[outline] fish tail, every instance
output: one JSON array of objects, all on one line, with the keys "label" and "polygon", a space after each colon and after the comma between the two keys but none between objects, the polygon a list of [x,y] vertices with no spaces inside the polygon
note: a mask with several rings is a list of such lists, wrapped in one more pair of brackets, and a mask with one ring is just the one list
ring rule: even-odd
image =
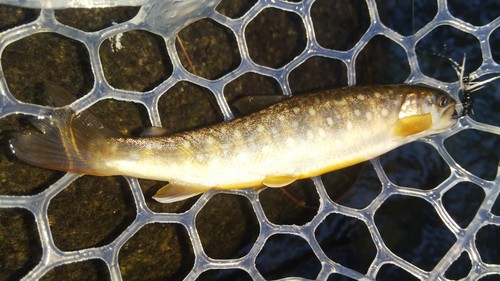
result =
[{"label": "fish tail", "polygon": [[[104,142],[107,137],[117,133],[105,128],[97,118],[87,111],[77,115],[70,107],[64,107],[52,110],[41,116],[37,116],[31,122],[38,131],[31,131],[15,133],[9,143],[10,149],[17,157],[26,162],[36,166],[56,170],[82,173],[94,175],[103,175],[108,174],[102,168],[103,164],[102,149]],[[56,104],[60,106],[60,101],[65,98],[58,96]]]},{"label": "fish tail", "polygon": [[74,112],[68,108],[55,110],[49,116],[40,116],[32,121],[33,125],[38,129],[38,132],[29,132],[15,133],[9,143],[10,149],[17,157],[26,162],[36,166],[55,170],[77,172],[91,174],[97,174],[93,163],[95,154],[91,150],[91,144],[101,137],[96,137],[95,132],[92,132],[91,126],[86,126]]}]

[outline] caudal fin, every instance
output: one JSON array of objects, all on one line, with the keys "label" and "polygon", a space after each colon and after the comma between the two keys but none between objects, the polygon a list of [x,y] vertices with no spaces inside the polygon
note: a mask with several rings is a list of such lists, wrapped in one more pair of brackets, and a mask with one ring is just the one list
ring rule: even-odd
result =
[{"label": "caudal fin", "polygon": [[[103,142],[107,137],[118,134],[105,128],[97,118],[87,112],[76,114],[68,107],[56,109],[43,116],[39,116],[32,120],[33,125],[39,130],[14,134],[9,143],[11,151],[19,158],[24,161],[33,165],[54,170],[68,171],[96,175],[104,175],[103,171],[99,169],[101,159],[100,155]],[[57,104],[61,103],[61,94],[52,92],[53,95],[59,95]],[[56,89],[51,86],[53,91]]]}]

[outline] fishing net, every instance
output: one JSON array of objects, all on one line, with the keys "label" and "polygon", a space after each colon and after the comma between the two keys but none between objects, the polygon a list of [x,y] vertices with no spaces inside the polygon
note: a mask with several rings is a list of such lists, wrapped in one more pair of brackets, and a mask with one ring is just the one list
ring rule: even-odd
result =
[{"label": "fishing net", "polygon": [[[473,113],[447,132],[409,144],[366,163],[296,183],[284,189],[213,191],[182,202],[161,205],[150,198],[164,183],[120,177],[103,178],[51,171],[24,164],[9,152],[8,141],[12,133],[31,129],[30,120],[46,112],[49,93],[43,92],[44,81],[52,81],[77,95],[71,105],[77,112],[90,110],[107,124],[125,134],[138,135],[143,127],[162,126],[173,132],[229,120],[239,116],[232,103],[245,95],[272,94],[294,95],[338,86],[373,83],[421,83],[447,90],[459,101],[462,92],[453,64],[466,56],[465,73],[468,79],[480,81],[499,75],[499,1],[361,1],[304,0],[300,1],[77,1],[73,2],[1,1],[22,7],[0,5],[0,270],[0,279],[127,280],[253,280],[297,278],[324,280],[499,280],[500,272],[499,135],[500,131],[498,82],[491,82],[474,94]],[[133,6],[93,9],[121,4]]]}]

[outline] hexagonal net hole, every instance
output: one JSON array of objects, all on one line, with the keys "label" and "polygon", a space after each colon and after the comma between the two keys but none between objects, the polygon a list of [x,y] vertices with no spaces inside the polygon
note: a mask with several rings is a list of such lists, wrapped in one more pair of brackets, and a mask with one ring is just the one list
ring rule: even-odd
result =
[{"label": "hexagonal net hole", "polygon": [[334,202],[353,208],[361,209],[369,205],[381,191],[382,185],[372,165],[367,160],[365,162],[339,170],[328,173],[321,176],[324,185],[328,195]]},{"label": "hexagonal net hole", "polygon": [[[447,151],[459,165],[471,173],[486,180],[494,180],[497,173],[498,163],[500,159],[500,154],[498,148],[500,145],[500,136],[482,131],[474,130],[464,130],[448,138],[444,142],[444,146]],[[467,154],[463,152],[467,150]]]},{"label": "hexagonal net hole", "polygon": [[[419,198],[397,195],[388,198],[380,207],[376,212],[374,218],[376,226],[380,232],[384,242],[389,249],[397,255],[414,265],[424,270],[432,270],[444,256],[456,241],[455,237],[441,220],[436,211],[427,201]],[[428,254],[431,250],[432,254]]]},{"label": "hexagonal net hole", "polygon": [[436,187],[449,176],[451,172],[449,166],[432,146],[421,142],[413,142],[397,148],[387,153],[381,157],[381,163],[389,179],[394,183],[401,186],[418,188],[426,190]]},{"label": "hexagonal net hole", "polygon": [[125,90],[136,91],[148,91],[153,89],[169,77],[172,73],[172,65],[166,49],[165,43],[162,37],[146,31],[133,30],[128,31],[107,39],[101,45],[99,49],[99,53],[105,77],[108,82],[112,87]]},{"label": "hexagonal net hole", "polygon": [[321,264],[307,242],[301,238],[293,235],[288,235],[279,234],[269,237],[256,259],[256,267],[265,279],[276,279],[290,277],[298,277],[314,279],[321,269]]},{"label": "hexagonal net hole", "polygon": [[442,202],[445,208],[450,215],[459,226],[465,229],[470,223],[476,215],[479,208],[485,197],[484,190],[475,184],[467,182],[462,182],[457,184],[443,195]]},{"label": "hexagonal net hole", "polygon": [[183,226],[176,224],[149,224],[144,226],[131,238],[125,243],[120,251],[119,256],[120,271],[124,280],[182,280],[188,273],[193,266],[194,262],[194,258],[193,249],[187,231]]},{"label": "hexagonal net hole", "polygon": [[317,56],[315,57],[309,58],[291,72],[288,80],[293,94],[300,94],[333,88],[347,85],[347,66],[339,60]]},{"label": "hexagonal net hole", "polygon": [[62,250],[68,251],[103,246],[113,241],[132,223],[136,215],[133,198],[127,182],[121,177],[100,177],[86,176],[78,179],[53,198],[48,208],[48,216],[55,245]]},{"label": "hexagonal net hole", "polygon": [[30,212],[22,209],[0,209],[0,280],[19,280],[35,267],[40,262],[42,255],[42,250],[34,217]]},{"label": "hexagonal net hole", "polygon": [[445,273],[445,277],[454,280],[458,280],[467,277],[469,273],[472,268],[472,266],[470,258],[467,252],[462,252],[458,259],[455,260],[448,268]]},{"label": "hexagonal net hole", "polygon": [[112,99],[106,99],[98,102],[89,109],[83,112],[91,114],[101,122],[105,127],[113,130],[125,136],[136,137],[140,135],[144,128],[149,127],[149,117],[146,108],[142,105],[131,102],[119,101]]},{"label": "hexagonal net hole", "polygon": [[245,197],[226,194],[217,194],[209,200],[200,211],[196,218],[196,227],[205,253],[212,258],[224,259],[237,258],[246,255],[256,240],[259,233],[259,228],[256,216],[249,201]]},{"label": "hexagonal net hole", "polygon": [[402,47],[386,37],[381,35],[377,35],[371,39],[356,58],[356,84],[396,84],[405,82],[410,73],[410,68],[406,52]]},{"label": "hexagonal net hole", "polygon": [[319,202],[319,196],[317,193],[314,185],[310,179],[297,181],[283,188],[268,188],[259,194],[259,198],[263,209],[267,218],[273,223],[279,225],[287,224],[292,225],[303,225],[311,221],[318,212]]},{"label": "hexagonal net hole", "polygon": [[20,25],[29,23],[35,20],[39,17],[40,13],[40,9],[32,9],[22,8],[4,4],[0,5],[0,32],[10,29]]},{"label": "hexagonal net hole", "polygon": [[235,37],[232,31],[226,27],[210,19],[203,19],[190,24],[181,30],[176,37],[176,49],[182,64],[189,72],[207,79],[217,79],[223,76],[237,68],[241,60]]},{"label": "hexagonal net hole", "polygon": [[273,8],[267,8],[260,12],[248,25],[245,31],[250,58],[257,64],[273,68],[279,68],[284,66],[301,53],[305,48],[306,40],[305,29],[301,18],[297,14]]},{"label": "hexagonal net hole", "polygon": [[389,1],[377,0],[377,9],[379,13],[381,21],[387,26],[393,30],[405,36],[408,36],[413,34],[419,30],[433,19],[437,12],[437,2],[433,0],[415,1],[410,0],[406,1]]},{"label": "hexagonal net hole", "polygon": [[500,237],[500,226],[496,225],[491,225],[491,224],[483,227],[477,232],[476,237],[476,241],[475,241],[477,249],[480,255],[482,261],[489,264],[496,264],[496,265],[500,264],[500,255],[498,251],[500,244],[497,237]]},{"label": "hexagonal net hole", "polygon": [[370,233],[365,223],[356,219],[338,214],[329,214],[318,227],[315,232],[315,236],[321,247],[328,257],[333,261],[354,270],[362,273],[366,273],[376,254],[376,248],[371,238]]},{"label": "hexagonal net hole", "polygon": [[167,129],[170,133],[196,128],[223,121],[222,114],[212,93],[207,89],[188,82],[181,81],[176,84],[165,93],[159,100],[158,107],[163,127]]},{"label": "hexagonal net hole", "polygon": [[353,1],[349,0],[334,1],[326,0],[319,0],[313,3],[311,10],[311,16],[317,41],[322,47],[330,49],[344,51],[352,48],[366,31],[370,24],[369,19],[368,8],[365,0],[357,0]]},{"label": "hexagonal net hole", "polygon": [[[53,93],[46,92],[44,88],[44,81],[50,81],[66,89],[78,97],[82,96],[90,91],[93,83],[93,78],[90,66],[88,51],[82,43],[54,33],[38,33],[14,42],[6,47],[2,54],[1,61],[2,67],[9,89],[14,96],[21,101],[29,103],[44,105],[51,105],[48,100]],[[65,103],[71,103],[71,100]]]},{"label": "hexagonal net hole", "polygon": [[[424,51],[416,53],[422,73],[433,78],[446,82],[453,82],[458,80],[455,70],[449,60],[451,59],[457,62],[462,62],[464,54],[468,60],[465,66],[465,73],[470,73],[478,68],[482,63],[483,58],[478,39],[474,36],[468,33],[463,32],[450,26],[439,26],[417,43],[416,48]],[[466,53],[451,52],[447,46],[454,46],[454,49],[463,49]]]}]

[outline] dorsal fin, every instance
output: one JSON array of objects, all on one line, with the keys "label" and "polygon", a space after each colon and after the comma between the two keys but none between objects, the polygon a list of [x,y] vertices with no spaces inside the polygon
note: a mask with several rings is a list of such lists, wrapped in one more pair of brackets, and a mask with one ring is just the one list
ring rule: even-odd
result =
[{"label": "dorsal fin", "polygon": [[170,133],[169,132],[167,129],[160,127],[147,127],[141,132],[140,136],[143,137],[155,137],[164,136]]},{"label": "dorsal fin", "polygon": [[236,100],[233,104],[241,113],[246,114],[258,111],[268,107],[276,103],[280,102],[289,98],[288,96],[280,95],[254,95],[252,96],[246,96]]}]

